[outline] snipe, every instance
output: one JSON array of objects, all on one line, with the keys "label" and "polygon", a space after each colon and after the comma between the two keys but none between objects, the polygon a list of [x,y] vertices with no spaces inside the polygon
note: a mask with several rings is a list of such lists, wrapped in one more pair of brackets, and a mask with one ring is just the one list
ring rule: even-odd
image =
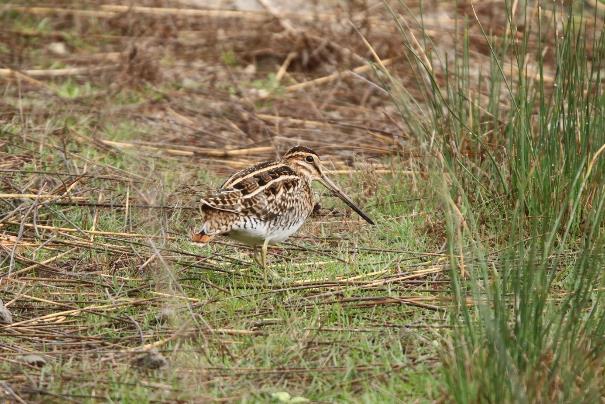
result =
[{"label": "snipe", "polygon": [[282,242],[297,231],[313,211],[315,204],[315,196],[310,183],[317,180],[341,199],[370,224],[375,224],[338,186],[325,175],[319,156],[311,149],[301,146],[296,146],[283,155],[280,160],[260,163],[236,173],[226,180],[217,191],[201,200],[204,221],[199,232],[193,235],[192,241],[206,243],[217,235],[225,235],[238,241],[254,246],[256,252],[257,247],[261,245],[260,263],[265,269],[267,248],[268,244]]}]

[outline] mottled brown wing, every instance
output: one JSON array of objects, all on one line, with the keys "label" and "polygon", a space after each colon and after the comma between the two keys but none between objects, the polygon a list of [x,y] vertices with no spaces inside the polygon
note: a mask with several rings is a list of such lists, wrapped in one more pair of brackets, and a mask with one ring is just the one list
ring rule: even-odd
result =
[{"label": "mottled brown wing", "polygon": [[258,217],[262,220],[266,219],[265,211],[267,208],[268,199],[266,194],[267,190],[267,183],[272,179],[265,173],[261,173],[250,177],[239,180],[234,186],[233,192],[239,192],[240,197],[239,201],[240,213],[244,216]]},{"label": "mottled brown wing", "polygon": [[257,206],[260,208],[264,207],[265,199],[260,184],[266,185],[263,179],[267,175],[263,173],[247,178],[239,179],[233,188],[222,188],[202,199],[202,204],[206,206],[214,209],[243,214],[249,211],[252,207]]},{"label": "mottled brown wing", "polygon": [[233,184],[235,184],[239,180],[248,176],[256,172],[267,169],[270,167],[278,165],[280,163],[269,161],[265,161],[255,165],[239,171],[233,174],[221,185],[220,189],[226,189],[233,188]]},{"label": "mottled brown wing", "polygon": [[264,191],[255,196],[255,200],[249,207],[256,215],[264,220],[270,220],[278,216],[286,214],[298,205],[297,198],[301,198],[301,194],[306,195],[306,193],[300,193],[300,187],[308,187],[305,181],[298,177],[294,176],[284,176],[267,184]]},{"label": "mottled brown wing", "polygon": [[241,214],[243,216],[253,216],[265,220],[269,220],[291,209],[296,198],[297,191],[301,186],[309,187],[291,168],[284,164],[273,162],[266,162],[257,165],[249,169],[241,171],[231,176],[216,193],[206,198],[202,202],[210,208]]},{"label": "mottled brown wing", "polygon": [[236,213],[240,213],[242,209],[241,199],[242,201],[242,193],[238,190],[220,190],[216,192],[208,195],[201,199],[202,207],[202,211],[205,208],[209,208]]}]

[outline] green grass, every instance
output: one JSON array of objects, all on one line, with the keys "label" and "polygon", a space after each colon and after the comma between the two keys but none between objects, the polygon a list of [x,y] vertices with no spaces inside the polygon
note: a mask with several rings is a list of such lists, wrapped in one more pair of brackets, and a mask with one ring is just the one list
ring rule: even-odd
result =
[{"label": "green grass", "polygon": [[[251,254],[233,245],[192,246],[188,240],[189,231],[199,220],[196,213],[132,208],[127,217],[123,209],[112,210],[50,204],[38,209],[37,223],[57,228],[90,229],[113,232],[128,232],[160,237],[152,239],[95,236],[93,247],[76,248],[50,267],[65,271],[64,276],[37,269],[28,277],[55,278],[27,288],[27,294],[59,302],[64,306],[54,308],[43,302],[24,302],[12,309],[18,321],[69,308],[88,309],[77,316],[65,316],[66,327],[96,348],[73,356],[62,348],[62,338],[57,334],[58,353],[50,346],[40,349],[51,357],[34,384],[34,400],[58,397],[91,400],[95,397],[120,402],[209,398],[224,398],[251,401],[295,402],[305,399],[316,401],[397,401],[402,398],[430,397],[439,394],[435,360],[442,338],[432,325],[444,325],[444,313],[384,299],[425,295],[431,305],[438,292],[422,292],[433,287],[427,277],[425,286],[405,286],[395,282],[371,289],[363,285],[397,275],[401,267],[415,271],[431,264],[432,259],[415,253],[436,250],[424,233],[418,200],[405,201],[411,186],[394,175],[382,176],[374,194],[360,201],[382,226],[368,228],[359,221],[327,215],[311,220],[291,247],[279,248],[271,256],[272,269],[282,277],[269,285],[264,283],[262,270],[252,263]],[[197,183],[219,182],[190,168],[178,172],[127,151],[111,155],[69,139],[64,147],[88,159],[89,171],[96,176],[112,174],[113,167],[142,175],[151,164],[157,168],[142,184],[91,178],[73,188],[72,195],[86,195],[123,206],[129,188],[131,203],[144,204],[135,191],[146,193],[155,204],[168,199],[179,205],[171,190],[179,190],[193,178]],[[5,152],[16,154],[28,150],[38,157],[22,169],[55,172],[78,162],[71,157],[64,163],[62,148],[47,147],[42,154],[16,134],[6,136],[10,143]],[[22,249],[19,255],[39,262],[91,239],[89,234],[41,231],[37,234],[26,231],[26,239],[41,243],[53,236],[68,246],[49,244],[53,250]],[[130,366],[137,346],[172,337],[158,348],[169,361],[168,368],[151,371]],[[103,132],[103,138],[115,140],[138,139],[145,131],[124,122],[115,122]],[[29,188],[31,175],[21,173],[9,179],[20,190]],[[330,282],[345,278],[365,280],[361,285],[330,286]],[[323,208],[345,212],[343,205],[328,198],[322,201]],[[358,179],[337,179],[354,196]],[[71,123],[72,128],[88,131],[85,118]],[[6,361],[0,367],[2,373],[15,371],[15,364]],[[13,272],[25,268],[29,262],[17,260]],[[7,300],[19,295],[11,286],[6,291]],[[159,313],[168,308],[170,314],[162,322],[157,319]],[[8,338],[11,344],[24,344],[17,336]],[[47,139],[47,146],[60,143],[63,139]],[[26,375],[36,370],[23,368],[18,370]],[[156,257],[142,269],[138,269],[151,257]],[[144,304],[132,305],[127,302],[143,300]],[[10,235],[19,226],[10,226]],[[171,240],[161,235],[175,235]]]},{"label": "green grass", "polygon": [[[445,356],[444,378],[450,398],[458,402],[597,402],[603,395],[602,383],[604,330],[602,286],[603,236],[603,162],[601,145],[605,144],[604,107],[601,79],[604,38],[601,32],[592,30],[591,18],[574,16],[571,9],[555,10],[561,34],[552,38],[552,21],[534,22],[532,30],[518,31],[514,22],[504,37],[496,39],[480,27],[484,41],[490,47],[491,69],[478,78],[471,75],[469,25],[460,22],[457,28],[461,34],[454,60],[431,60],[431,65],[444,65],[450,79],[445,82],[434,76],[417,50],[410,50],[412,64],[428,78],[423,93],[432,107],[428,119],[407,109],[409,96],[403,89],[393,94],[399,101],[403,117],[415,123],[415,134],[422,142],[437,133],[428,152],[436,156],[433,163],[439,196],[446,211],[451,284],[456,304],[450,315],[456,330]],[[555,59],[553,79],[543,53],[547,44]],[[477,99],[478,89],[487,87],[486,102]],[[520,73],[509,75],[511,64]]]}]

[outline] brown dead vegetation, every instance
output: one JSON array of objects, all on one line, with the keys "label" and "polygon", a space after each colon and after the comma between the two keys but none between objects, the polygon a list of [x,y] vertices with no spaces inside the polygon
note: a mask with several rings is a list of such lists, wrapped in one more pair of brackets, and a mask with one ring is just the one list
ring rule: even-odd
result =
[{"label": "brown dead vegetation", "polygon": [[[0,41],[6,48],[0,55],[0,79],[3,86],[0,120],[8,129],[0,133],[0,288],[4,305],[12,314],[13,324],[0,325],[0,359],[11,363],[10,371],[0,374],[0,398],[22,402],[26,398],[58,400],[70,399],[44,390],[39,366],[89,360],[96,364],[85,377],[70,367],[60,375],[67,380],[92,380],[99,368],[118,371],[133,360],[140,366],[153,356],[153,367],[166,367],[162,349],[172,343],[185,343],[193,339],[205,341],[199,360],[213,351],[229,359],[233,348],[250,339],[270,335],[274,325],[269,308],[238,312],[249,328],[232,328],[222,313],[214,324],[208,324],[200,313],[211,310],[226,290],[206,274],[259,281],[253,274],[225,269],[224,263],[243,264],[245,257],[226,254],[219,249],[204,257],[169,244],[184,234],[174,234],[166,223],[171,220],[187,222],[196,211],[196,195],[204,189],[196,174],[210,171],[220,176],[262,159],[274,158],[294,144],[306,144],[335,165],[331,169],[342,174],[358,174],[360,198],[370,199],[380,191],[376,178],[384,174],[424,179],[423,154],[388,96],[389,82],[367,62],[384,63],[411,95],[422,101],[422,83],[406,61],[412,52],[447,54],[464,35],[454,22],[453,15],[477,19],[496,39],[508,29],[498,1],[460,4],[456,10],[450,2],[425,2],[424,28],[434,44],[420,44],[418,23],[411,16],[418,12],[418,2],[405,2],[412,14],[399,9],[409,31],[402,35],[381,2],[351,2],[349,6],[323,6],[309,12],[280,12],[267,5],[263,11],[221,10],[177,6],[173,1],[145,1],[108,4],[68,1],[35,3],[31,5],[0,4],[0,21],[9,21],[13,12],[31,23],[0,29]],[[425,253],[356,246],[350,250],[379,261],[382,254],[398,254],[397,266],[357,275],[326,279],[302,267],[299,273],[309,278],[266,292],[249,292],[257,295],[304,291],[286,304],[294,310],[337,305],[362,309],[400,306],[440,313],[449,301],[442,292],[445,262],[440,251]],[[205,367],[203,385],[233,381],[285,380],[297,384],[313,371],[338,375],[349,370],[337,367],[263,369],[244,365]],[[331,222],[338,237],[330,238],[315,230],[317,245],[273,252],[276,261],[300,254],[310,254],[317,265],[344,260],[335,253],[347,234],[363,232],[361,225],[327,210],[319,220]],[[205,301],[190,297],[173,279],[172,267],[183,268],[217,296]],[[488,65],[490,52],[478,23],[471,23],[468,35],[473,39],[471,50],[477,66]],[[378,363],[354,368],[359,382],[403,370],[400,364],[385,370]],[[321,360],[323,346],[306,330],[300,330],[301,351]],[[57,226],[52,223],[80,207],[90,208],[92,213],[77,224]],[[358,332],[376,332],[401,326],[399,314],[387,313],[382,321]],[[181,188],[165,190],[162,178],[153,178],[158,166],[178,178]],[[443,226],[435,218],[425,221],[438,246],[444,242]],[[99,223],[109,210],[122,220],[116,229],[99,229]],[[161,392],[155,398],[175,397],[169,385],[145,385]],[[140,327],[154,311],[157,315],[155,333]],[[107,136],[120,123],[129,125],[129,133]],[[136,160],[137,165],[111,165],[111,159]],[[443,66],[434,65],[437,79],[446,80]],[[201,382],[200,370],[191,363],[194,382]],[[92,314],[97,320],[89,325],[78,320]],[[30,354],[43,355],[34,362],[22,359]],[[100,378],[100,390],[108,389],[109,380]],[[175,321],[184,313],[190,315],[184,324]],[[513,80],[516,72],[511,66],[505,73]],[[434,325],[424,323],[409,326],[429,329]],[[242,394],[221,397],[227,401],[241,398]],[[388,289],[399,294],[396,298],[381,293]],[[546,43],[544,58],[554,58]],[[489,83],[478,83],[479,96]],[[435,356],[422,359],[430,368]],[[115,281],[123,282],[124,289],[115,290]],[[355,295],[360,291],[375,293],[371,296]],[[553,71],[544,71],[546,81]]]}]

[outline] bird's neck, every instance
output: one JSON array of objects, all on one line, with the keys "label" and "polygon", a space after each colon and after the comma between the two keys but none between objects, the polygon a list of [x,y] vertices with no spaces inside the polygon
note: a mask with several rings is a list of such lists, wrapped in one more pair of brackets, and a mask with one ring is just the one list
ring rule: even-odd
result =
[{"label": "bird's neck", "polygon": [[285,164],[289,167],[298,175],[302,178],[303,178],[310,184],[312,181],[314,176],[312,171],[307,166],[286,160],[284,163]]}]

